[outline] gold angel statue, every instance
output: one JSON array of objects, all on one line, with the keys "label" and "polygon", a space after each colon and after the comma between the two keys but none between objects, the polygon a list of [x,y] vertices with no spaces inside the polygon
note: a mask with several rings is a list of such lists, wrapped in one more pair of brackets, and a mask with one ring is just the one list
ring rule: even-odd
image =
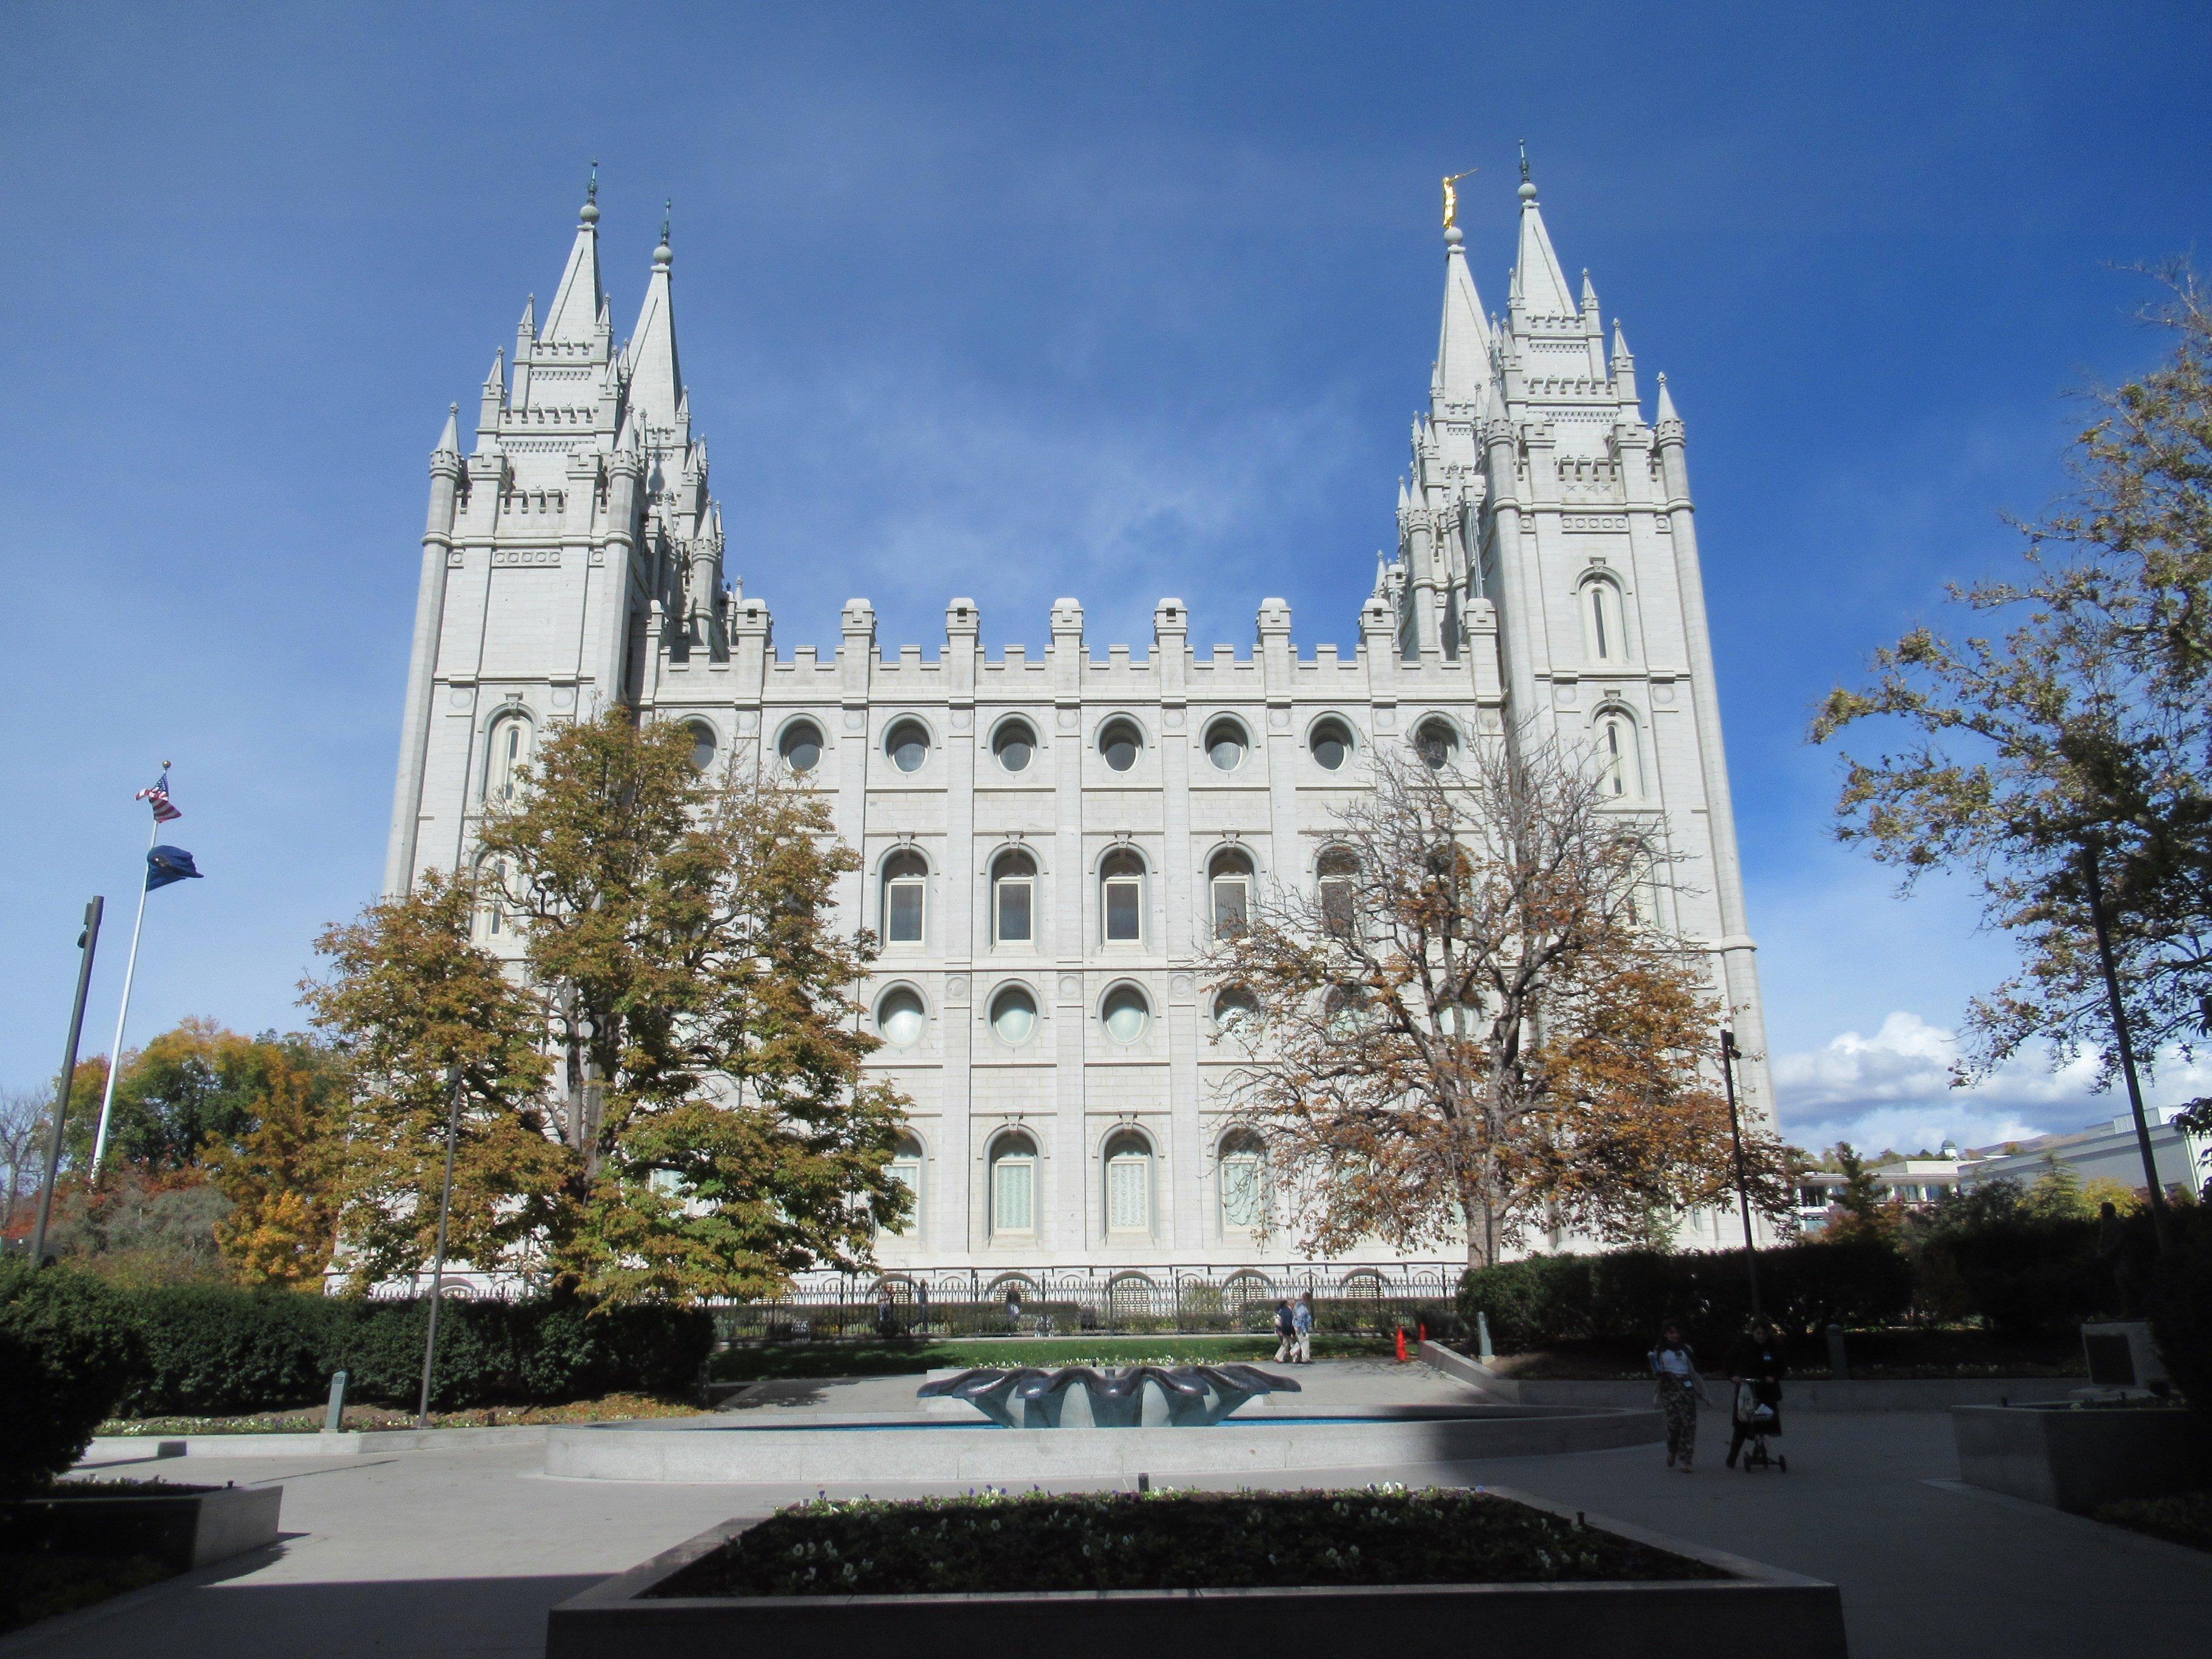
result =
[{"label": "gold angel statue", "polygon": [[1456,222],[1457,198],[1456,185],[1462,179],[1474,174],[1478,169],[1471,169],[1461,173],[1444,177],[1442,181],[1443,204],[1443,224],[1447,228],[1455,227]]}]

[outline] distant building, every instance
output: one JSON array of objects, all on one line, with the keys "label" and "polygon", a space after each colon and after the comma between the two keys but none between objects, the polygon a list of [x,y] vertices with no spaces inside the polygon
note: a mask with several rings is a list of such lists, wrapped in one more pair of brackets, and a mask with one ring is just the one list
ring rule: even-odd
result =
[{"label": "distant building", "polygon": [[[2103,1177],[2135,1190],[2144,1186],[2142,1162],[2132,1115],[2126,1113],[2089,1128],[1978,1150],[1965,1175],[1968,1188],[2001,1178],[2031,1185],[2055,1164],[2069,1168],[2083,1184]],[[2148,1108],[2146,1111],[2155,1169],[2162,1187],[2198,1192],[2212,1171],[2206,1160],[2212,1149],[2212,1138],[2188,1133],[2179,1126],[2179,1108]]]},{"label": "distant building", "polygon": [[[1962,1187],[1966,1159],[1948,1141],[1937,1157],[1891,1157],[1868,1167],[1886,1201],[1913,1206],[1933,1205]],[[1800,1178],[1796,1218],[1803,1233],[1818,1233],[1826,1224],[1832,1206],[1841,1200],[1846,1182],[1841,1170],[1822,1170],[1805,1172]]]}]

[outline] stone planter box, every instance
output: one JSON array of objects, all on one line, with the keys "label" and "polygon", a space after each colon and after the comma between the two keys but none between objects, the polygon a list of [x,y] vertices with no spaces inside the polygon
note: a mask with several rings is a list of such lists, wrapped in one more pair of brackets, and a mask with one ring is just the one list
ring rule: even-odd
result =
[{"label": "stone planter box", "polygon": [[283,1486],[228,1487],[197,1493],[93,1495],[46,1496],[0,1502],[0,1542],[13,1547],[52,1549],[104,1556],[146,1555],[183,1571],[224,1559],[276,1542]]},{"label": "stone planter box", "polygon": [[[895,1653],[902,1659],[973,1659],[979,1652],[1050,1653],[1057,1659],[1124,1659],[1146,1652],[1366,1651],[1380,1641],[1411,1650],[1462,1651],[1474,1633],[1486,1650],[1632,1655],[1639,1659],[1713,1659],[1714,1654],[1758,1653],[1761,1659],[1844,1659],[1848,1650],[1837,1587],[1598,1516],[1589,1526],[1710,1565],[1712,1577],[1693,1580],[1000,1594],[648,1599],[649,1589],[744,1530],[748,1522],[729,1522],[554,1607],[548,1619],[547,1659],[666,1659],[669,1653],[773,1654],[779,1659],[850,1659],[854,1653]],[[1563,1516],[1574,1510],[1495,1486],[1486,1489]]]},{"label": "stone planter box", "polygon": [[2078,1407],[2057,1402],[2014,1406],[1962,1406],[1951,1408],[1961,1477],[1966,1482],[2063,1510],[2084,1511],[2110,1499],[2165,1495],[2212,1486],[2212,1435],[2200,1415],[2179,1407]]}]

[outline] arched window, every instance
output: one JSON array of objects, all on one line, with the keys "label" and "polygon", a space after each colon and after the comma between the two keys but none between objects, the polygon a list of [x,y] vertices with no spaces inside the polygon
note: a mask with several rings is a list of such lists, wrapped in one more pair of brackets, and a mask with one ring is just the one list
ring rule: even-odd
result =
[{"label": "arched window", "polygon": [[878,1030],[885,1042],[896,1048],[910,1047],[921,1039],[927,1027],[927,1008],[919,993],[910,986],[897,986],[886,992],[878,1003],[875,1018]]},{"label": "arched window", "polygon": [[1431,769],[1440,769],[1456,762],[1459,748],[1459,735],[1449,721],[1441,717],[1431,717],[1417,727],[1413,741],[1416,752]]},{"label": "arched window", "polygon": [[1208,758],[1216,769],[1224,772],[1234,771],[1244,762],[1249,746],[1249,735],[1242,724],[1234,719],[1224,717],[1213,721],[1206,729],[1204,742]]},{"label": "arched window", "polygon": [[703,721],[687,722],[686,731],[691,740],[691,762],[694,770],[704,775],[711,769],[716,754],[717,738],[714,726]]},{"label": "arched window", "polygon": [[1249,854],[1239,848],[1226,848],[1217,852],[1209,862],[1208,870],[1212,930],[1215,939],[1226,939],[1243,933],[1249,923],[1254,868]]},{"label": "arched window", "polygon": [[1623,709],[1607,708],[1600,712],[1595,726],[1601,791],[1607,799],[1639,799],[1643,793],[1640,757],[1636,727],[1632,717]]},{"label": "arched window", "polygon": [[912,1200],[908,1220],[899,1228],[884,1230],[892,1236],[916,1239],[923,1234],[923,1186],[926,1160],[921,1143],[910,1135],[902,1135],[888,1170],[891,1178],[907,1187]]},{"label": "arched window", "polygon": [[1124,1129],[1108,1138],[1103,1152],[1106,1218],[1108,1236],[1124,1239],[1148,1236],[1152,1231],[1153,1157],[1151,1144],[1139,1132]]},{"label": "arched window", "polygon": [[1148,1000],[1140,987],[1123,983],[1110,989],[1102,1001],[1100,1010],[1101,1021],[1109,1036],[1119,1043],[1131,1043],[1143,1036],[1150,1023],[1151,1012]]},{"label": "arched window", "polygon": [[1035,998],[1026,988],[1017,984],[1006,986],[996,994],[989,1006],[988,1017],[994,1032],[1000,1041],[1012,1047],[1025,1043],[1035,1032],[1038,1021],[1037,1006]]},{"label": "arched window", "polygon": [[991,866],[991,926],[994,944],[1025,943],[1033,941],[1034,893],[1037,865],[1027,852],[1017,849],[1001,853]]},{"label": "arched window", "polygon": [[990,1202],[990,1233],[994,1239],[1033,1240],[1036,1229],[1036,1222],[1038,1154],[1035,1141],[1026,1133],[1014,1132],[999,1137],[991,1148],[988,1188]]},{"label": "arched window", "polygon": [[1256,1029],[1260,1012],[1257,997],[1249,988],[1243,985],[1230,985],[1219,990],[1213,1000],[1212,1016],[1217,1030],[1224,1036],[1248,1036]]},{"label": "arched window", "polygon": [[511,801],[526,784],[533,741],[532,724],[526,714],[510,714],[499,717],[491,726],[487,752],[484,798],[489,802]]},{"label": "arched window", "polygon": [[1580,606],[1588,659],[1594,662],[1615,662],[1626,659],[1626,651],[1619,591],[1609,580],[1594,576],[1582,584]]},{"label": "arched window", "polygon": [[1133,720],[1118,717],[1108,721],[1100,730],[1097,740],[1099,751],[1111,770],[1125,773],[1133,766],[1143,747],[1143,735]]},{"label": "arched window", "polygon": [[1036,745],[1036,732],[1025,720],[1010,719],[1000,723],[993,733],[991,749],[1000,766],[1008,773],[1018,774],[1025,770],[1032,760]]},{"label": "arched window", "polygon": [[820,729],[810,720],[792,720],[784,729],[778,742],[778,753],[793,773],[802,775],[811,772],[819,764],[824,743]]},{"label": "arched window", "polygon": [[1318,721],[1310,733],[1309,743],[1310,750],[1316,762],[1326,770],[1334,771],[1342,768],[1352,751],[1353,741],[1350,730],[1342,721],[1332,717]]},{"label": "arched window", "polygon": [[1359,869],[1357,855],[1345,848],[1332,848],[1322,854],[1316,866],[1323,925],[1334,933],[1351,929],[1356,915],[1356,884]]},{"label": "arched window", "polygon": [[1266,1218],[1265,1152],[1260,1139],[1249,1131],[1237,1130],[1223,1138],[1216,1163],[1221,1224],[1224,1231],[1252,1232],[1263,1226]]},{"label": "arched window", "polygon": [[1133,942],[1141,940],[1146,868],[1138,854],[1125,848],[1109,854],[1100,865],[1102,933],[1107,942]]},{"label": "arched window", "polygon": [[921,944],[923,934],[927,866],[921,853],[905,848],[886,857],[882,868],[884,934],[886,944]]},{"label": "arched window", "polygon": [[912,774],[919,770],[927,759],[930,746],[930,737],[927,729],[920,721],[909,719],[895,721],[885,736],[885,751],[895,767],[902,773]]},{"label": "arched window", "polygon": [[510,941],[514,936],[510,866],[504,859],[489,856],[480,859],[476,867],[476,906],[473,928],[479,943],[497,944]]}]

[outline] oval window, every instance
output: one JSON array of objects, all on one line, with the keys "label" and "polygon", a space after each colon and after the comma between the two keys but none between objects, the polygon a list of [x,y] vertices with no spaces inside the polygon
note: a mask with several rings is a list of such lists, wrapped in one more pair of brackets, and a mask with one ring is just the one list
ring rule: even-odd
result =
[{"label": "oval window", "polygon": [[1449,723],[1441,719],[1433,719],[1423,723],[1417,731],[1414,741],[1417,751],[1425,763],[1431,769],[1440,769],[1455,760],[1459,746],[1457,733]]},{"label": "oval window", "polygon": [[1102,730],[1098,740],[1099,751],[1109,768],[1117,772],[1125,772],[1133,766],[1142,748],[1142,736],[1136,726],[1125,718],[1109,721]]},{"label": "oval window", "polygon": [[695,770],[703,774],[712,767],[716,750],[716,738],[714,729],[702,722],[694,722],[686,728],[691,741],[691,763]]},{"label": "oval window", "polygon": [[928,732],[920,722],[909,720],[897,722],[890,729],[885,739],[885,751],[900,772],[911,774],[920,769],[927,757],[930,745]]},{"label": "oval window", "polygon": [[1012,1046],[1025,1042],[1034,1032],[1037,1021],[1036,1002],[1028,990],[1021,986],[1009,986],[998,992],[990,1006],[990,1023],[999,1039]]},{"label": "oval window", "polygon": [[798,720],[787,726],[781,735],[778,746],[780,756],[793,772],[802,775],[812,771],[819,763],[823,748],[823,738],[819,729],[811,721]]},{"label": "oval window", "polygon": [[1118,986],[1109,993],[1102,1005],[1102,1020],[1110,1037],[1122,1043],[1133,1042],[1144,1034],[1149,1020],[1149,1005],[1142,991],[1134,986]]},{"label": "oval window", "polygon": [[1216,1026],[1224,1034],[1237,1034],[1249,1030],[1258,1022],[1259,1006],[1255,994],[1245,986],[1233,985],[1220,990],[1214,1000],[1213,1015]]},{"label": "oval window", "polygon": [[992,750],[1000,766],[1009,773],[1021,773],[1030,764],[1036,747],[1036,737],[1033,730],[1024,720],[1012,720],[1003,722],[996,730],[992,739]]},{"label": "oval window", "polygon": [[877,1006],[877,1024],[881,1036],[895,1047],[909,1047],[921,1037],[926,1025],[926,1011],[919,994],[910,988],[898,986],[887,994]]},{"label": "oval window", "polygon": [[1341,768],[1351,753],[1352,742],[1349,730],[1340,721],[1332,719],[1322,721],[1314,727],[1310,738],[1310,748],[1315,760],[1325,769],[1334,771]]},{"label": "oval window", "polygon": [[1206,732],[1205,745],[1209,759],[1217,769],[1224,772],[1232,771],[1242,764],[1247,751],[1247,738],[1243,728],[1235,720],[1224,719],[1213,723]]}]

